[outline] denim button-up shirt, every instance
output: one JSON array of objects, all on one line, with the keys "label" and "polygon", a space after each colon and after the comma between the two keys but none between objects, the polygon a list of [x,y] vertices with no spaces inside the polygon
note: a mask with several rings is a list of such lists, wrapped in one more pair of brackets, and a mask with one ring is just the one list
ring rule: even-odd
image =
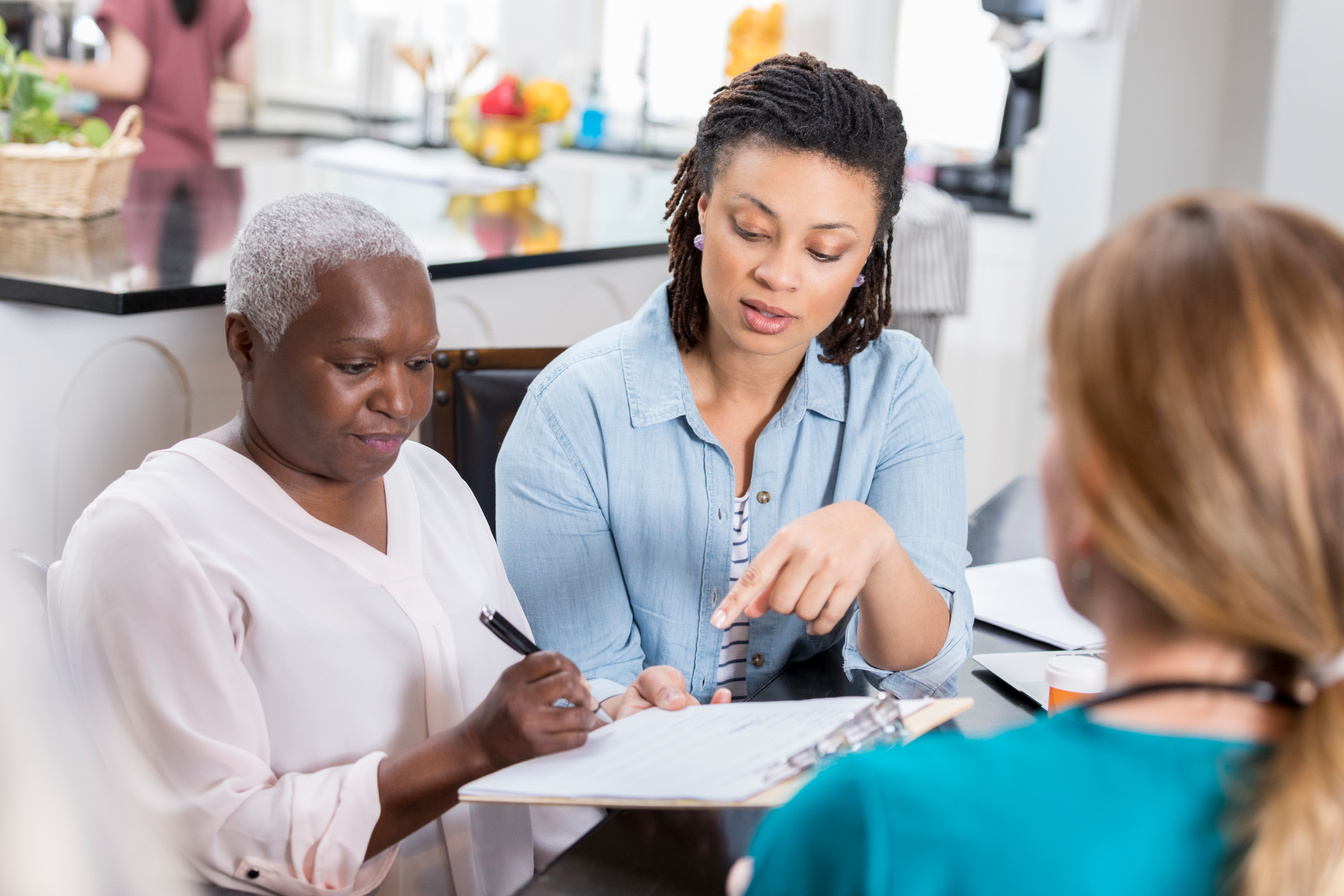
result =
[{"label": "denim button-up shirt", "polygon": [[[683,671],[692,694],[705,701],[715,688],[722,635],[708,620],[729,584],[734,473],[730,458],[699,415],[669,323],[665,283],[632,319],[569,348],[535,379],[501,447],[496,469],[498,542],[507,572],[540,646],[564,653],[583,670],[599,700],[621,693],[646,666],[666,663]],[[887,330],[843,367],[822,363],[814,340],[787,399],[756,440],[751,484],[750,556],[756,556],[781,526],[826,505],[849,499],[864,502],[885,517],[914,563],[950,604],[947,640],[935,658],[914,670],[890,671],[868,665],[857,648],[858,601],[842,624],[824,636],[809,636],[801,619],[772,612],[750,622],[747,691],[754,694],[785,666],[844,640],[844,667],[901,696],[953,695],[956,672],[969,654],[973,613],[965,580],[966,526],[963,437],[950,399],[917,338]]]}]

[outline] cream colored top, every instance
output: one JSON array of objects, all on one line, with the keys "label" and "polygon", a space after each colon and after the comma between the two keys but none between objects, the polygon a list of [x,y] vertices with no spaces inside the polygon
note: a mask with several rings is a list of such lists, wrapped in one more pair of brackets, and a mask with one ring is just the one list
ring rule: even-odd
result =
[{"label": "cream colored top", "polygon": [[[195,438],[154,454],[111,486],[82,514],[49,578],[49,617],[57,654],[107,760],[205,880],[231,889],[302,896],[319,893],[483,896],[513,892],[534,873],[533,824],[526,807],[462,805],[367,862],[362,858],[380,812],[376,768],[385,754],[409,747],[460,722],[517,657],[476,620],[486,603],[528,629],[483,516],[465,483],[441,456],[408,442],[385,479],[388,523],[387,554],[310,516],[253,461],[213,441]],[[545,835],[551,848],[576,836],[583,824],[571,817]]]}]

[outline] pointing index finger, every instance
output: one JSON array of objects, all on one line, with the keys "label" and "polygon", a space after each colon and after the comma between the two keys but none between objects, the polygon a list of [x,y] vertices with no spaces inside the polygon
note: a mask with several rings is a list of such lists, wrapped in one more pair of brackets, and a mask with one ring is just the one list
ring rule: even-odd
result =
[{"label": "pointing index finger", "polygon": [[711,624],[718,629],[726,629],[739,617],[744,610],[772,584],[778,573],[782,561],[775,559],[779,553],[773,539],[746,568],[739,579],[711,616]]}]

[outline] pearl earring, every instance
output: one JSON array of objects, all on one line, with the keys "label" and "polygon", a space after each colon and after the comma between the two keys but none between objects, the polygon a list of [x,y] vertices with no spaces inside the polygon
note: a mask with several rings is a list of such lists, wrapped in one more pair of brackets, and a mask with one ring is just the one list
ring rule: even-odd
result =
[{"label": "pearl earring", "polygon": [[692,241],[694,247],[698,250],[703,251],[704,247],[704,234],[697,234]]},{"label": "pearl earring", "polygon": [[853,288],[857,288],[863,285],[865,278],[861,272],[856,278],[853,285]]}]

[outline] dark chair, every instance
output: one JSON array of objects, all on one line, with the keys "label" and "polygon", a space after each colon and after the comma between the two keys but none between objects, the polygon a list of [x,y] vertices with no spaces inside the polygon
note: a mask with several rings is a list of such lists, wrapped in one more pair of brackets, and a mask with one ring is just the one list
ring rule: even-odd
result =
[{"label": "dark chair", "polygon": [[545,365],[561,353],[563,348],[501,348],[495,349],[440,350],[434,353],[434,400],[431,411],[421,426],[421,442],[444,455],[452,463],[474,494],[494,533],[495,521],[495,461],[503,439],[532,381]]},{"label": "dark chair", "polygon": [[968,549],[972,556],[971,565],[979,565],[1045,556],[1048,550],[1043,500],[1038,480],[1031,476],[1021,476],[1011,482],[971,514],[968,520]]}]

